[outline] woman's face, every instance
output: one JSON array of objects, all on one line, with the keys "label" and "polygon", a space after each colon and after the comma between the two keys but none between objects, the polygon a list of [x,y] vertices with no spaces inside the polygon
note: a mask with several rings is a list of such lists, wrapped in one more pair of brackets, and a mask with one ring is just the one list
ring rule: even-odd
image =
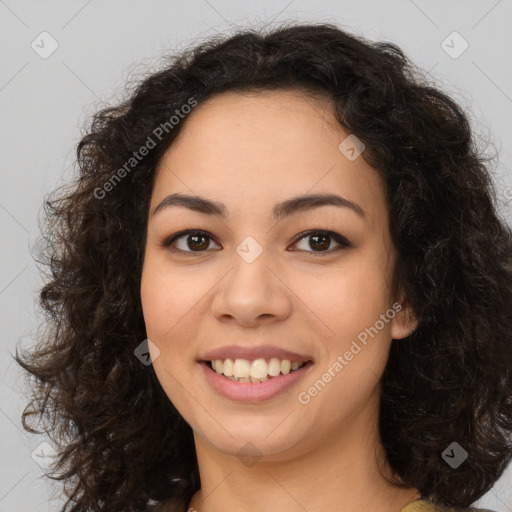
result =
[{"label": "woman's face", "polygon": [[[141,289],[143,311],[155,373],[170,400],[193,429],[197,440],[233,456],[242,450],[272,460],[283,460],[304,454],[327,442],[352,442],[373,431],[376,424],[379,392],[378,382],[386,364],[391,341],[406,336],[412,327],[390,290],[396,254],[390,240],[384,189],[378,174],[357,153],[360,149],[351,138],[340,145],[349,135],[336,123],[326,100],[291,91],[219,95],[196,107],[187,118],[179,137],[160,160],[151,199]],[[203,361],[211,351],[234,345],[240,352],[230,347],[218,359],[231,359],[240,375],[251,365],[256,372],[279,371],[282,359],[311,361],[287,376],[275,376],[264,382],[235,382],[210,370]],[[213,214],[201,203],[162,203],[171,193],[201,198],[222,209]],[[339,195],[338,204],[322,204],[316,200],[293,202],[284,207],[276,207],[298,196]],[[177,232],[188,229],[205,231],[208,235],[182,235],[168,246],[161,245]],[[326,230],[338,235],[317,233]],[[279,351],[294,352],[289,357]]]}]

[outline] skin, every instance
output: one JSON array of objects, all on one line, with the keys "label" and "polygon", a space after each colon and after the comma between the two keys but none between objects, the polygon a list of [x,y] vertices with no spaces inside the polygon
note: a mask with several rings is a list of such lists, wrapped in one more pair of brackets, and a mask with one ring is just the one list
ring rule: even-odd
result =
[{"label": "skin", "polygon": [[[351,162],[337,147],[349,134],[336,123],[326,99],[291,90],[251,93],[218,95],[192,109],[178,138],[159,162],[151,199],[150,212],[170,193],[197,195],[225,204],[229,214],[224,220],[175,205],[149,216],[141,288],[141,297],[147,335],[161,353],[152,348],[153,368],[166,394],[193,429],[202,487],[194,496],[189,506],[200,512],[267,511],[271,509],[289,512],[331,510],[396,512],[420,495],[416,489],[397,489],[386,482],[381,474],[390,474],[378,436],[379,381],[386,364],[391,343],[408,335],[416,323],[405,305],[308,404],[299,403],[298,392],[307,391],[350,346],[355,339],[402,299],[390,293],[396,255],[390,236],[384,186],[377,172],[360,157]],[[314,367],[290,389],[270,400],[256,404],[231,401],[217,394],[206,380],[196,359],[207,351],[227,344],[252,345],[271,344],[313,357]],[[358,204],[364,212],[364,219],[349,209],[330,205],[295,214],[276,223],[270,215],[274,204],[301,194],[336,193]],[[165,238],[181,230],[194,228],[209,232],[211,243],[199,252],[183,237],[173,245],[192,256],[175,254],[160,245]],[[296,235],[306,230],[331,230],[350,240],[352,247],[341,247],[332,237],[324,249],[309,245],[311,235],[296,241]],[[249,265],[235,250],[248,235],[256,239],[263,253]],[[250,441],[255,463],[250,464],[236,453]]]}]

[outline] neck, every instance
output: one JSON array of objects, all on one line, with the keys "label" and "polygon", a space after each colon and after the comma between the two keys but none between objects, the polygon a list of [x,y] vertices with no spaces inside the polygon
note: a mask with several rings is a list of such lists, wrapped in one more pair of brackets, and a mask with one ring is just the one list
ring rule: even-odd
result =
[{"label": "neck", "polygon": [[[346,512],[359,512],[363,510],[378,510],[382,512],[399,512],[407,504],[420,496],[416,489],[404,489],[391,486],[382,474],[390,476],[391,472],[385,461],[385,453],[378,439],[375,407],[367,407],[360,414],[335,432],[320,436],[322,440],[305,451],[268,456],[264,455],[254,463],[219,450],[202,436],[194,433],[201,483],[201,488],[193,497],[187,510],[202,512],[233,512],[248,509],[249,504],[252,512],[267,512],[271,510],[290,512],[309,510],[342,510]],[[375,425],[369,430],[368,425]]]}]

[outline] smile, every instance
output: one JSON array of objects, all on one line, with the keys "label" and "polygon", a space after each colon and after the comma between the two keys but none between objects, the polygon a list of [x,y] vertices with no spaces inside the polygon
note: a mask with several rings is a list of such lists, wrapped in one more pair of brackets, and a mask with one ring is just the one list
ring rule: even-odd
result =
[{"label": "smile", "polygon": [[256,359],[252,361],[245,359],[238,358],[233,360],[229,358],[224,360],[215,360],[209,362],[212,369],[231,380],[235,380],[239,382],[248,382],[257,383],[264,382],[281,374],[286,375],[298,369],[303,366],[304,362],[292,361],[286,359],[282,360],[278,358],[265,359],[263,358]]},{"label": "smile", "polygon": [[262,358],[251,361],[245,359],[204,361],[200,362],[203,371],[208,382],[216,392],[226,398],[237,401],[258,402],[268,400],[282,393],[305,375],[313,365],[312,361],[301,362],[272,358],[267,360]]}]

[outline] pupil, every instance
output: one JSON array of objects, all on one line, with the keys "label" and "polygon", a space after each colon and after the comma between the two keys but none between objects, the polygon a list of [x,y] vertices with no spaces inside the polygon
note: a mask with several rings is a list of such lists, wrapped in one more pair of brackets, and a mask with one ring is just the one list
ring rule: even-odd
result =
[{"label": "pupil", "polygon": [[[327,249],[329,246],[329,235],[321,234],[319,235],[312,235],[310,238],[310,242],[309,244],[312,249],[316,248],[312,245],[314,244],[318,244],[318,239],[323,239],[323,243],[319,242],[320,249]],[[312,240],[314,241],[312,244]]]},{"label": "pupil", "polygon": [[[208,246],[208,241],[206,236],[202,235],[198,234],[200,235],[190,235],[188,238],[189,244],[189,248],[193,250],[198,249],[206,249]],[[198,245],[191,245],[190,242],[192,239],[192,244],[196,244],[199,239],[203,239],[203,243]]]}]

